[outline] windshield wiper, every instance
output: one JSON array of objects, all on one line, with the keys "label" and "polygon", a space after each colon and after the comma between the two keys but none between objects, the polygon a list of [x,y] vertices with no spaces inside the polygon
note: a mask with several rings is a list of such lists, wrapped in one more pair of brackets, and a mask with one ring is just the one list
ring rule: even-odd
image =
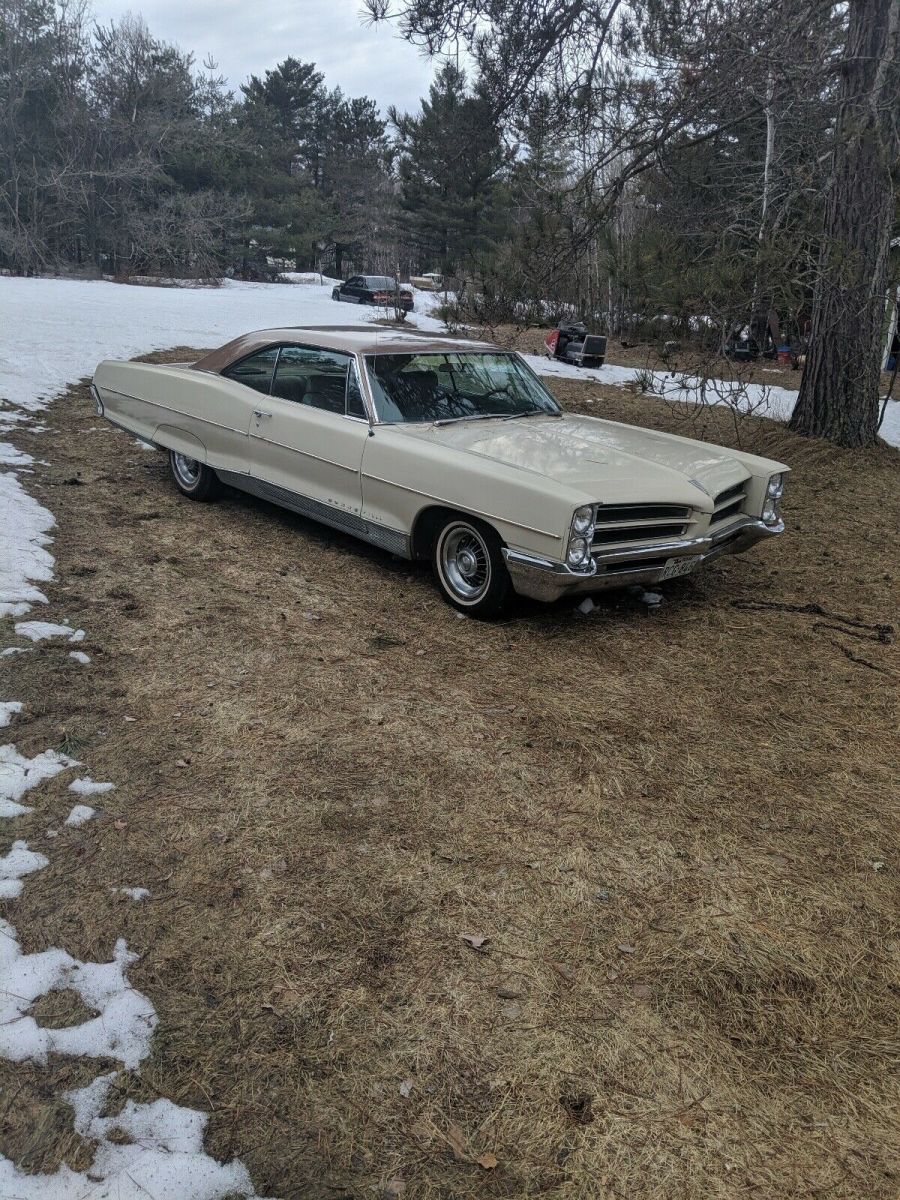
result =
[{"label": "windshield wiper", "polygon": [[540,415],[558,417],[562,415],[560,411],[537,409],[533,409],[515,413],[506,414],[501,418],[504,420],[510,420],[525,417],[531,417],[536,415]]},{"label": "windshield wiper", "polygon": [[488,419],[505,419],[506,414],[496,413],[483,413],[481,414],[470,414],[457,417],[436,419],[433,423],[434,427],[465,421]]},{"label": "windshield wiper", "polygon": [[522,417],[529,417],[537,415],[544,415],[558,417],[563,413],[550,410],[535,409],[512,413],[493,413],[471,414],[458,417],[437,419],[432,423],[436,427],[464,421],[495,419],[505,421]]}]

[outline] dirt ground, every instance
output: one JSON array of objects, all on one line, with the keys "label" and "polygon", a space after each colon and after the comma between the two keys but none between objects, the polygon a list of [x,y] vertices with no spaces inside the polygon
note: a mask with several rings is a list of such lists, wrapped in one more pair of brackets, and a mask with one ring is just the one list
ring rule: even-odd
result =
[{"label": "dirt ground", "polygon": [[[152,1055],[130,1078],[127,1096],[167,1098],[211,1112],[207,1151],[245,1160],[260,1194],[288,1198],[664,1198],[771,1197],[896,1198],[900,1184],[897,649],[898,452],[850,452],[798,439],[774,423],[747,419],[742,444],[790,463],[784,538],[668,586],[655,612],[630,594],[607,595],[590,615],[523,602],[497,625],[462,619],[441,602],[426,572],[251,498],[230,493],[216,505],[195,505],[175,492],[164,459],[96,419],[83,383],[48,410],[47,432],[14,439],[42,461],[26,484],[58,519],[51,618],[84,627],[91,664],[78,666],[60,643],[0,661],[0,692],[27,703],[8,733],[27,754],[60,746],[117,789],[95,801],[101,817],[64,835],[73,853],[45,837],[71,805],[64,774],[28,795],[36,809],[7,828],[51,860],[7,910],[27,952],[55,945],[102,962],[120,935],[142,956],[129,972],[161,1017]],[[58,1092],[94,1076],[97,1067],[58,1057],[42,1068],[0,1063],[0,1149],[28,1171],[90,1161]],[[550,382],[567,408],[683,433],[691,429],[661,402],[588,383]],[[726,443],[734,437],[728,415],[709,413],[703,434]],[[63,994],[43,1003],[45,1021],[77,1020]],[[151,889],[142,905],[109,891],[123,884]]]}]

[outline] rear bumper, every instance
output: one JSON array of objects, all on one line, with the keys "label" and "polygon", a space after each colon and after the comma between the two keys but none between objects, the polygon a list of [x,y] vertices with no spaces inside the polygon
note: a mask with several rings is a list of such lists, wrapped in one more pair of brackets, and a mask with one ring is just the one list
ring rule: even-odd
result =
[{"label": "rear bumper", "polygon": [[603,590],[635,584],[653,584],[675,575],[691,573],[709,561],[723,554],[741,553],[757,542],[779,535],[785,530],[783,522],[770,526],[755,518],[744,517],[715,534],[639,547],[622,547],[593,556],[589,570],[575,570],[562,563],[504,548],[503,552],[514,589],[519,594],[538,600],[550,602],[567,595],[596,593]]}]

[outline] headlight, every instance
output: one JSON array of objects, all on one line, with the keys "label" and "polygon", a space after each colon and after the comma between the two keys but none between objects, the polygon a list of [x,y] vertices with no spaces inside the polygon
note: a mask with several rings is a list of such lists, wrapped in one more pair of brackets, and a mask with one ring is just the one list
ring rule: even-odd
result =
[{"label": "headlight", "polygon": [[781,472],[770,477],[767,487],[767,497],[775,499],[779,499],[782,496],[784,488],[784,475]]},{"label": "headlight", "polygon": [[567,554],[567,564],[572,567],[582,566],[588,560],[590,552],[590,546],[586,539],[579,537],[572,537],[569,542]]},{"label": "headlight", "polygon": [[594,521],[594,511],[592,507],[588,505],[576,509],[572,521],[572,533],[582,536],[587,535],[592,529]]},{"label": "headlight", "polygon": [[776,501],[771,499],[767,499],[763,506],[762,519],[764,523],[772,525],[777,524],[780,518]]}]

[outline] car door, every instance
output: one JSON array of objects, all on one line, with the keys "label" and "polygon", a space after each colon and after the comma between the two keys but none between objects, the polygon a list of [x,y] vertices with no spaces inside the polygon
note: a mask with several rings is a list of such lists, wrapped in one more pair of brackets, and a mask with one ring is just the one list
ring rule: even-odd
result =
[{"label": "car door", "polygon": [[356,277],[352,277],[341,286],[341,296],[343,300],[359,304],[363,282],[362,277]]},{"label": "car door", "polygon": [[[349,514],[358,519],[361,511],[361,458],[370,427],[360,391],[354,356],[321,348],[294,344],[281,346],[269,395],[260,395],[250,425],[250,474],[259,482],[278,491],[273,497],[311,515],[340,524],[339,514]],[[343,522],[350,528],[356,527],[352,520]]]}]

